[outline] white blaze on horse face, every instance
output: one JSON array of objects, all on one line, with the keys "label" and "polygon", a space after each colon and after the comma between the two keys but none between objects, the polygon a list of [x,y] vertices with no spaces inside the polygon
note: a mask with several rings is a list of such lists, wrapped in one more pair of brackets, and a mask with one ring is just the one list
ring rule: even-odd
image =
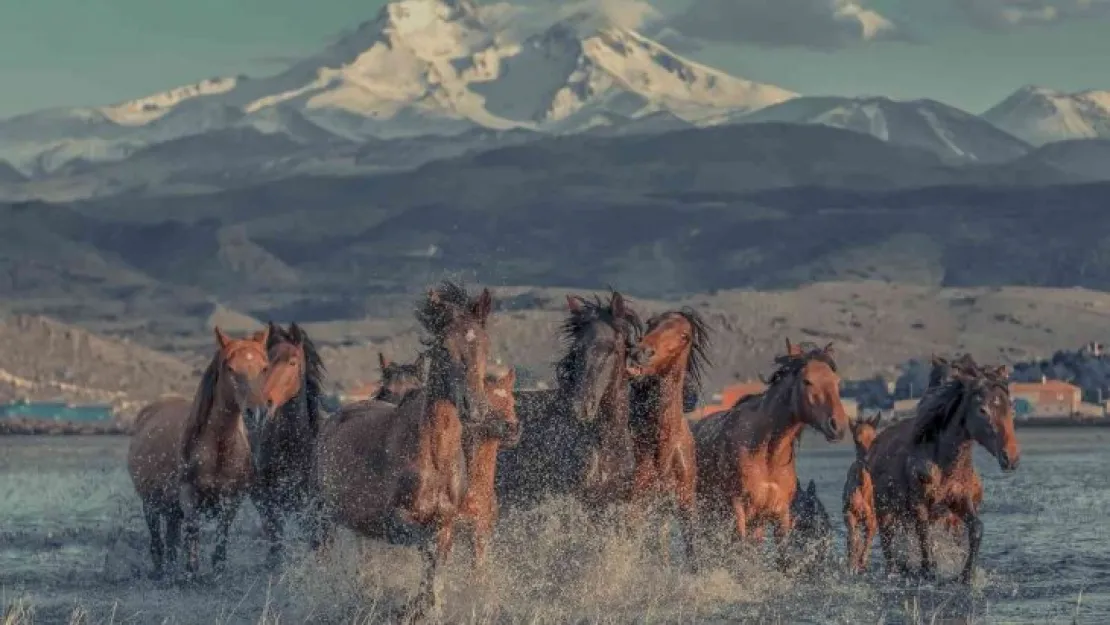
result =
[{"label": "white blaze on horse face", "polygon": [[465,335],[465,339],[468,343],[473,342],[476,338],[476,334],[473,329],[469,329]]},{"label": "white blaze on horse face", "polygon": [[494,390],[494,395],[500,398],[507,398],[508,394],[506,390],[504,389],[498,389]]}]

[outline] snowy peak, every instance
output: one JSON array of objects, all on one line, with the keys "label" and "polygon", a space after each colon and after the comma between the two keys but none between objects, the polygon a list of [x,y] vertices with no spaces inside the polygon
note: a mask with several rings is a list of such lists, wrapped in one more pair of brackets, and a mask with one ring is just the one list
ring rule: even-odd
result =
[{"label": "snowy peak", "polygon": [[145,97],[100,109],[107,118],[118,124],[132,126],[146,124],[164,115],[183,102],[197,97],[223,94],[235,88],[238,83],[246,77],[239,76],[208,79],[194,84],[183,86]]},{"label": "snowy peak", "polygon": [[1000,128],[1034,145],[1070,139],[1095,138],[1110,138],[1110,91],[1100,91],[1094,90],[1068,93],[1031,85],[1023,87],[983,114],[983,118]]},{"label": "snowy peak", "polygon": [[766,122],[783,122],[827,125],[872,135],[890,143],[925,149],[949,161],[998,162],[1020,157],[1029,151],[1030,146],[972,114],[933,100],[898,101],[883,97],[848,98],[844,97],[801,97],[745,115],[736,120],[743,123]]}]

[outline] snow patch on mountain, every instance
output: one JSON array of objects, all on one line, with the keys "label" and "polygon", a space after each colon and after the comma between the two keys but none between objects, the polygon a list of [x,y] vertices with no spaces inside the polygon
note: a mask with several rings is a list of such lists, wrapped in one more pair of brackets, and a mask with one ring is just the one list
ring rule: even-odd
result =
[{"label": "snow patch on mountain", "polygon": [[1094,90],[1068,93],[1035,86],[1025,86],[983,114],[983,118],[1001,129],[1034,145],[1070,139],[1110,138],[1110,90]]}]

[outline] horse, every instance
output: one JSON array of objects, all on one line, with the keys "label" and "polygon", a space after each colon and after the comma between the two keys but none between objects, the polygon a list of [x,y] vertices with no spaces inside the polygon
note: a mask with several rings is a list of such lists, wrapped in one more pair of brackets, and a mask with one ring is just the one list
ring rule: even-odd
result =
[{"label": "horse", "polygon": [[460,519],[470,531],[475,568],[483,566],[486,560],[486,551],[498,518],[499,508],[495,484],[498,453],[501,448],[511,448],[519,443],[521,435],[520,423],[517,418],[513,392],[516,379],[514,370],[510,369],[501,375],[486,374],[486,391],[490,404],[490,418],[479,427],[463,427],[464,454],[466,459],[468,484],[459,512]]},{"label": "horse", "polygon": [[467,487],[463,423],[477,427],[485,421],[490,410],[485,388],[486,366],[490,345],[487,324],[494,303],[488,288],[473,299],[461,285],[446,281],[430,291],[417,306],[416,317],[425,332],[427,383],[421,391],[408,393],[396,407],[382,402],[362,402],[342,407],[340,417],[322,429],[318,445],[315,478],[320,495],[312,542],[315,550],[330,542],[335,524],[343,525],[361,536],[401,546],[416,546],[425,562],[420,589],[406,611],[414,620],[439,605],[438,571],[452,549],[456,521]]},{"label": "horse", "polygon": [[183,525],[186,554],[186,572],[191,576],[197,574],[200,515],[217,517],[218,533],[211,564],[218,574],[224,567],[229,530],[241,501],[249,489],[260,436],[259,425],[269,405],[278,406],[290,398],[263,396],[269,365],[266,348],[269,332],[267,328],[246,339],[232,339],[216,326],[217,348],[202,376],[193,400],[176,397],[163,398],[146,406],[138,413],[128,452],[128,470],[143,507],[143,512],[151,537],[150,550],[154,568],[152,577],[161,578],[167,565],[174,566]]},{"label": "horse", "polygon": [[[934,354],[931,359],[931,369],[926,391],[938,387],[944,382],[954,377],[957,371],[962,370],[970,371],[979,368],[972,355],[965,353],[953,361]],[[964,532],[962,520],[957,514],[953,513],[942,520],[943,527],[954,537],[959,538]],[[983,497],[983,488],[972,488],[971,496],[976,508],[980,507]]]},{"label": "horse", "polygon": [[[630,355],[629,373],[633,377],[630,418],[635,461],[632,498],[639,506],[649,506],[665,495],[674,500],[682,533],[687,569],[696,570],[694,539],[696,474],[695,446],[688,422],[684,416],[688,398],[699,390],[703,371],[707,364],[710,345],[708,328],[699,314],[690,308],[662,313],[648,320],[646,332]],[[670,544],[664,531],[664,545]],[[664,557],[670,549],[663,549]]]},{"label": "horse", "polygon": [[736,541],[748,542],[751,535],[761,538],[763,525],[771,524],[778,547],[780,568],[786,569],[788,560],[788,539],[794,523],[791,507],[798,483],[795,463],[797,441],[806,425],[821,431],[829,442],[842,440],[848,428],[846,413],[840,399],[840,382],[832,345],[805,350],[786,339],[786,354],[775,359],[777,368],[768,381],[765,392],[743,397],[730,409],[710,415],[695,423],[692,429],[696,445],[699,516],[722,521],[731,517]]},{"label": "horse", "polygon": [[527,509],[552,496],[567,495],[577,497],[594,517],[611,504],[629,502],[635,463],[629,426],[630,392],[627,358],[643,330],[643,324],[620,293],[613,291],[607,303],[596,297],[593,301],[571,295],[567,296],[569,315],[560,329],[566,346],[564,355],[556,365],[557,389],[526,392],[517,394],[517,412],[525,425],[521,441],[516,449],[501,451],[496,479],[498,497],[508,508]]},{"label": "horse", "polygon": [[968,369],[956,365],[950,377],[928,392],[919,403],[915,417],[888,427],[877,436],[867,455],[867,462],[874,485],[874,498],[881,543],[888,572],[909,573],[907,564],[895,562],[893,542],[897,530],[913,526],[919,544],[921,559],[920,574],[929,580],[936,576],[929,540],[929,524],[956,514],[967,531],[969,550],[959,578],[962,583],[970,583],[982,541],[983,525],[979,512],[982,484],[972,462],[973,444],[978,443],[993,455],[1004,472],[1016,471],[1020,460],[1020,447],[1014,431],[1013,410],[1009,393],[1007,367],[987,368],[978,366]]},{"label": "horse", "polygon": [[820,565],[830,561],[832,557],[832,523],[827,510],[817,494],[815,481],[811,479],[804,490],[801,485],[796,479],[795,495],[791,503],[791,514],[794,521],[794,526],[790,540],[792,550],[796,555],[793,561],[801,563],[801,568],[810,573],[818,571]]},{"label": "horse", "polygon": [[372,399],[393,404],[399,404],[401,400],[408,392],[422,388],[425,382],[423,378],[424,366],[424,353],[420,354],[412,364],[397,363],[390,360],[383,353],[379,352],[379,361],[381,373],[381,384]]},{"label": "horse", "polygon": [[295,322],[286,330],[270,322],[267,347],[271,370],[262,392],[268,397],[279,395],[293,398],[278,407],[267,406],[271,416],[263,423],[257,454],[251,497],[259,513],[263,532],[269,544],[268,564],[273,567],[281,558],[284,523],[290,514],[306,512],[312,491],[310,482],[314,450],[321,421],[321,401],[325,368],[315,346],[302,328]]},{"label": "horse", "polygon": [[878,530],[874,504],[874,491],[872,478],[867,466],[867,454],[876,437],[882,418],[881,410],[868,418],[860,417],[851,423],[851,432],[855,449],[855,459],[849,468],[842,498],[843,506],[842,511],[846,529],[846,547],[849,571],[862,574],[867,568],[870,558],[870,547]]}]

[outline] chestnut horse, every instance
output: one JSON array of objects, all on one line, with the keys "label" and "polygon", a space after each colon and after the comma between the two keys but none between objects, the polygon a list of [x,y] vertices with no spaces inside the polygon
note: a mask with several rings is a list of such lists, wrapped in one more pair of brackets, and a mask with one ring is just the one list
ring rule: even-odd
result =
[{"label": "chestnut horse", "polygon": [[[635,464],[632,499],[639,507],[650,507],[664,497],[673,499],[682,533],[687,569],[696,570],[694,536],[696,510],[695,491],[697,471],[694,440],[684,415],[685,399],[699,390],[704,367],[708,364],[709,334],[706,324],[696,311],[685,308],[679,311],[669,311],[649,319],[645,334],[631,353],[630,373],[633,377],[630,424],[634,446]],[[667,526],[662,524],[664,545],[669,545]],[[663,555],[669,554],[669,548],[664,548]]]},{"label": "chestnut horse", "polygon": [[336,522],[360,535],[397,545],[418,547],[425,563],[420,589],[407,613],[416,619],[438,604],[438,570],[452,549],[456,519],[468,485],[463,448],[463,424],[478,425],[488,418],[489,408],[484,384],[490,341],[486,326],[494,302],[488,288],[473,300],[461,286],[446,281],[428,293],[418,307],[416,317],[430,337],[426,342],[429,372],[425,389],[407,394],[396,407],[382,402],[362,402],[342,407],[340,417],[321,430],[315,475],[320,489],[320,513],[313,542],[317,548],[329,540]]},{"label": "chestnut horse", "polygon": [[171,397],[158,400],[144,407],[137,416],[128,454],[128,470],[142,503],[144,515],[151,535],[151,553],[155,578],[163,575],[166,565],[174,566],[181,529],[184,523],[187,574],[195,575],[199,567],[198,556],[200,515],[216,516],[218,527],[216,546],[212,559],[213,568],[218,572],[224,565],[229,530],[242,499],[247,494],[252,478],[252,459],[259,443],[258,418],[244,418],[245,414],[265,413],[267,404],[280,405],[290,397],[263,397],[269,367],[266,347],[269,331],[264,330],[246,339],[231,339],[218,328],[214,329],[218,348],[204,372],[193,401]]},{"label": "chestnut horse", "polygon": [[877,435],[882,418],[881,410],[877,412],[869,418],[859,417],[851,423],[851,432],[855,449],[855,459],[849,468],[843,494],[843,514],[846,530],[848,565],[850,572],[863,573],[867,568],[870,558],[870,549],[878,529],[874,503],[874,491],[872,478],[867,466],[867,454]]},{"label": "chestnut horse", "polygon": [[[970,354],[966,353],[953,361],[934,354],[931,360],[931,369],[926,392],[939,386],[953,377],[958,370],[971,371],[979,367]],[[942,524],[949,533],[958,538],[964,533],[962,520],[957,514],[953,513],[942,520]],[[980,507],[983,497],[983,490],[981,485],[977,488],[972,488],[971,496],[976,508]]]},{"label": "chestnut horse", "polygon": [[796,443],[806,424],[821,431],[829,442],[842,440],[848,428],[847,416],[840,400],[840,382],[831,345],[805,350],[786,339],[787,354],[774,360],[778,366],[768,381],[765,392],[743,397],[731,409],[708,416],[693,425],[697,457],[699,514],[712,521],[723,521],[731,517],[735,538],[746,542],[751,534],[760,537],[763,525],[771,523],[778,546],[780,568],[786,568],[789,554],[787,541],[793,528],[791,506],[798,484],[796,469]]},{"label": "chestnut horse", "polygon": [[268,563],[272,566],[280,562],[284,524],[289,515],[307,512],[312,491],[310,484],[313,456],[321,420],[321,401],[325,368],[315,346],[301,327],[294,323],[286,330],[270,322],[269,327],[268,352],[271,370],[263,389],[264,397],[292,396],[291,400],[277,407],[268,404],[269,415],[262,426],[259,446],[254,449],[257,456],[251,497],[259,513],[263,532],[269,543]]},{"label": "chestnut horse", "polygon": [[402,398],[409,392],[424,387],[424,354],[420,354],[412,364],[404,364],[391,361],[384,354],[379,352],[379,361],[381,372],[381,384],[372,399],[389,403],[396,405],[400,403]]},{"label": "chestnut horse", "polygon": [[954,513],[960,517],[967,530],[969,550],[959,579],[966,584],[970,582],[981,544],[983,524],[979,517],[976,493],[981,493],[981,482],[972,462],[972,447],[977,442],[994,455],[1003,471],[1015,471],[1020,459],[1020,451],[1014,428],[1007,367],[990,368],[976,367],[968,369],[955,365],[949,379],[927,392],[918,405],[916,417],[890,426],[877,436],[867,456],[867,462],[875,488],[875,505],[882,547],[888,571],[909,572],[905,562],[895,563],[893,540],[897,531],[911,528],[915,531],[921,554],[921,573],[928,579],[936,576],[929,540],[929,525]]},{"label": "chestnut horse", "polygon": [[552,496],[574,495],[595,515],[610,504],[629,501],[634,465],[634,457],[628,423],[630,394],[627,356],[642,332],[642,323],[618,292],[613,292],[606,304],[598,298],[591,302],[576,296],[567,296],[569,316],[562,326],[562,334],[567,346],[565,354],[556,366],[557,390],[524,392],[517,395],[517,411],[525,425],[520,443],[516,448],[501,452],[496,479],[498,496],[509,508],[529,508]]},{"label": "chestnut horse", "polygon": [[486,375],[486,391],[490,406],[490,418],[475,428],[464,424],[463,433],[464,454],[466,458],[468,484],[459,513],[460,519],[470,531],[475,566],[481,567],[486,561],[486,551],[498,518],[499,508],[495,485],[495,478],[499,451],[502,447],[511,448],[520,442],[521,430],[517,417],[513,392],[516,379],[514,370],[510,369],[502,375]]}]

